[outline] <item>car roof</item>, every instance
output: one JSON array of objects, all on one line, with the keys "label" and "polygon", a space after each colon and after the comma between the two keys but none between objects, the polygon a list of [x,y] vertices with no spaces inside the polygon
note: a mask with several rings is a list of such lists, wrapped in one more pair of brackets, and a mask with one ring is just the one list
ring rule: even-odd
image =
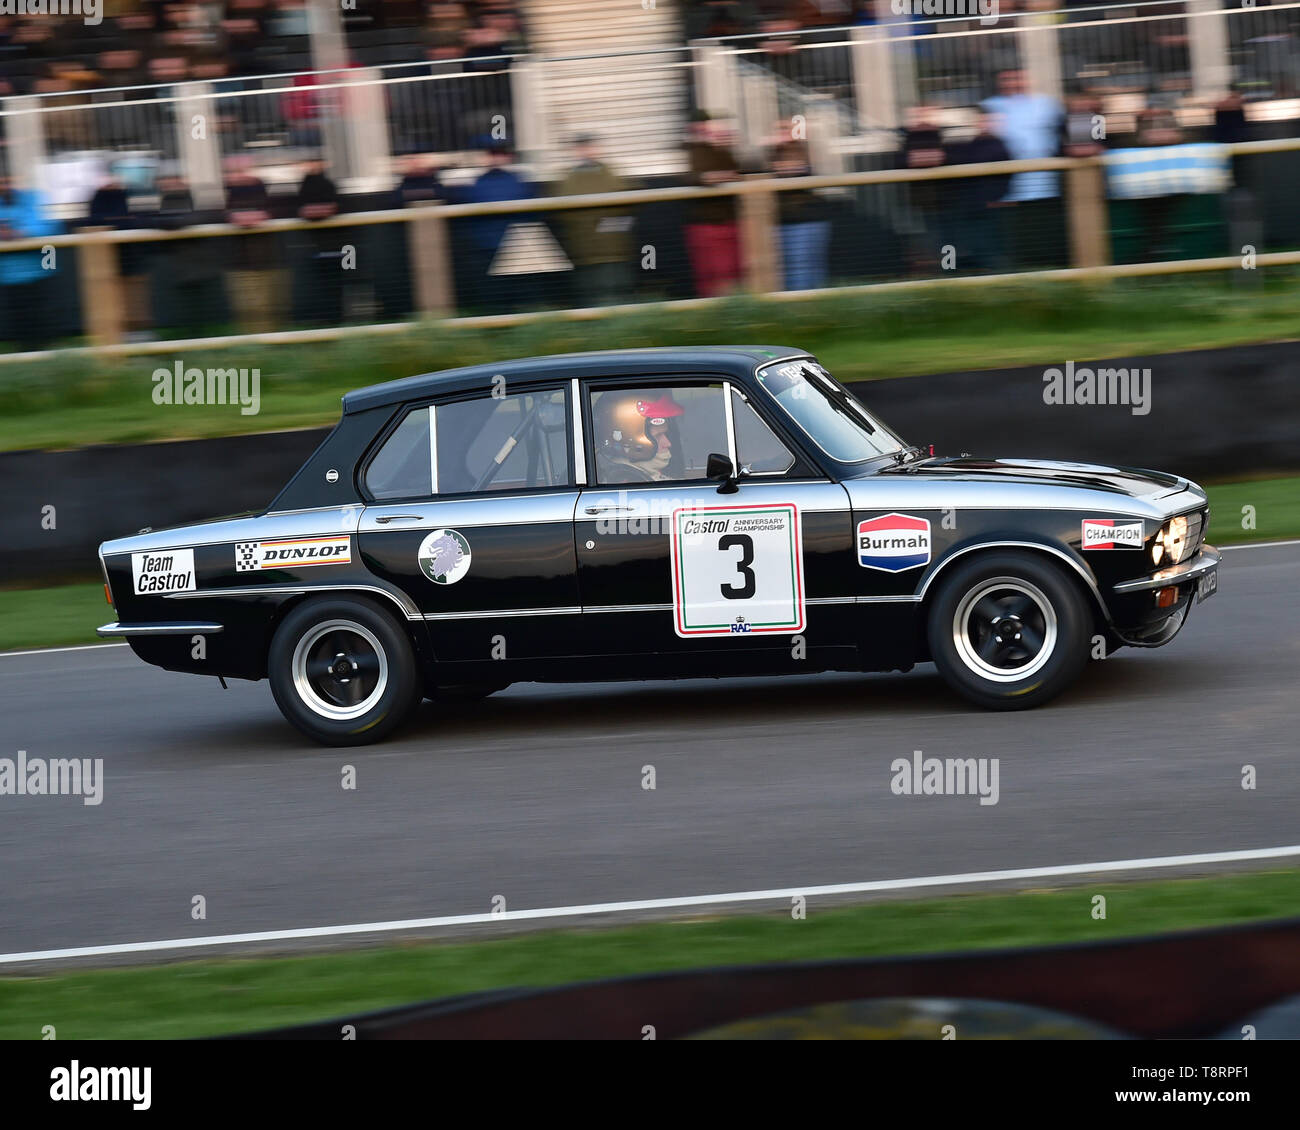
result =
[{"label": "car roof", "polygon": [[807,356],[807,351],[790,347],[752,345],[626,349],[559,354],[448,369],[405,378],[358,389],[343,395],[343,412],[347,414],[436,395],[489,387],[495,377],[524,382],[562,377],[608,376],[705,372],[748,376],[757,365],[790,357]]}]

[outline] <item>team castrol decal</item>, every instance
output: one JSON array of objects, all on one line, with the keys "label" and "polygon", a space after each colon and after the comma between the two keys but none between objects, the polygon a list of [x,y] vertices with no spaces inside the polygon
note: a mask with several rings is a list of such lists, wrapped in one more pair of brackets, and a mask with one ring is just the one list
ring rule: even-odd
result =
[{"label": "team castrol decal", "polygon": [[767,633],[794,634],[804,630],[805,614],[802,544],[798,510],[794,504],[689,507],[673,510],[671,525],[671,561],[675,632],[681,638],[709,636],[750,637]]},{"label": "team castrol decal", "polygon": [[237,572],[325,565],[348,564],[351,560],[351,542],[349,536],[334,536],[235,543],[235,567]]},{"label": "team castrol decal", "polygon": [[1082,540],[1081,549],[1086,550],[1102,550],[1132,548],[1142,549],[1144,536],[1144,525],[1142,521],[1123,522],[1112,519],[1085,519],[1082,523]]},{"label": "team castrol decal", "polygon": [[131,557],[134,591],[135,595],[163,595],[168,593],[194,591],[196,587],[193,549],[175,549],[158,552],[133,553]]},{"label": "team castrol decal", "polygon": [[470,569],[472,555],[468,540],[459,531],[452,529],[438,529],[425,536],[418,551],[418,561],[421,572],[430,580],[437,584],[454,584],[464,577]]},{"label": "team castrol decal", "polygon": [[857,527],[857,548],[860,565],[866,568],[893,573],[898,573],[923,566],[931,562],[931,523],[927,519],[899,513],[892,513],[861,521]]}]

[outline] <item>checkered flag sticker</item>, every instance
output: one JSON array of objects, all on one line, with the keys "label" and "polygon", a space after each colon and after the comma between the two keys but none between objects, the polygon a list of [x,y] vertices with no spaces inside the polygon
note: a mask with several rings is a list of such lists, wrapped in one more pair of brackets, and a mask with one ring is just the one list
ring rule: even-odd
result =
[{"label": "checkered flag sticker", "polygon": [[255,571],[258,567],[257,560],[258,542],[235,544],[235,565],[236,571]]}]

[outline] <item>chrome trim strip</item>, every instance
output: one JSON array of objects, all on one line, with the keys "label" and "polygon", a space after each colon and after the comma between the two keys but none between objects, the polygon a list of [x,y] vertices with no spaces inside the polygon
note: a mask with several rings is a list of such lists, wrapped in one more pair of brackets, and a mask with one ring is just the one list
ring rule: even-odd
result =
[{"label": "chrome trim strip", "polygon": [[1100,606],[1109,626],[1112,622],[1110,611],[1093,577],[1083,565],[1058,548],[1039,542],[1011,541],[997,541],[995,542],[983,542],[964,547],[950,554],[937,563],[923,582],[919,591],[916,595],[916,599],[923,600],[930,586],[942,570],[953,561],[966,554],[974,551],[993,548],[1023,548],[1047,552],[1052,554],[1067,562],[1085,582]]},{"label": "chrome trim strip", "polygon": [[651,603],[647,604],[610,605],[596,606],[585,606],[582,611],[586,613],[623,613],[672,611],[675,606],[671,603]]},{"label": "chrome trim strip", "polygon": [[95,630],[100,637],[119,636],[162,636],[198,634],[216,634],[224,631],[224,625],[214,622],[158,622],[134,624],[123,624],[115,622],[101,626]]},{"label": "chrome trim strip", "polygon": [[913,594],[900,594],[898,595],[885,595],[859,596],[855,598],[855,603],[876,603],[899,602],[920,602],[923,597]]},{"label": "chrome trim strip", "polygon": [[1217,548],[1203,544],[1197,556],[1179,565],[1162,570],[1150,576],[1117,583],[1112,588],[1118,594],[1146,591],[1178,584],[1198,578],[1216,568],[1221,563],[1221,556]]},{"label": "chrome trim strip", "polygon": [[417,620],[421,618],[418,608],[405,595],[378,586],[361,583],[345,584],[305,585],[274,585],[202,589],[193,591],[165,594],[164,599],[193,599],[227,597],[258,596],[269,594],[286,595],[301,595],[312,592],[343,591],[359,591],[372,592],[386,597],[401,608],[407,619]]},{"label": "chrome trim strip", "polygon": [[571,381],[570,409],[573,426],[574,448],[573,454],[574,464],[574,478],[577,486],[585,486],[587,482],[585,455],[585,439],[583,429],[583,421],[582,404],[580,396],[580,380],[574,377]]},{"label": "chrome trim strip", "polygon": [[431,478],[431,496],[437,497],[438,493],[438,455],[436,421],[436,405],[432,403],[428,407],[429,451]]},{"label": "chrome trim strip", "polygon": [[[130,535],[104,541],[100,549],[111,555],[139,552],[158,552],[170,549],[186,549],[240,542],[355,534],[366,505],[358,501],[309,511],[318,516],[315,520],[304,520],[297,515],[308,512],[281,512],[190,524],[170,530]],[[325,518],[329,514],[338,516],[332,523]]]},{"label": "chrome trim strip", "polygon": [[391,501],[367,506],[357,533],[365,537],[386,531],[379,519],[390,514],[418,514],[419,523],[406,529],[449,527],[460,529],[495,526],[550,525],[562,524],[571,529],[581,487],[570,486],[537,492],[497,493],[489,492],[430,500]]},{"label": "chrome trim strip", "polygon": [[737,446],[735,430],[734,411],[732,399],[732,386],[730,382],[723,381],[725,427],[728,447],[728,456],[731,462],[734,474],[739,475],[739,466],[737,460]]},{"label": "chrome trim strip", "polygon": [[549,607],[551,608],[480,610],[470,610],[455,612],[425,613],[420,617],[426,621],[453,620],[466,620],[547,615],[575,615],[583,613],[583,609],[579,607]]}]

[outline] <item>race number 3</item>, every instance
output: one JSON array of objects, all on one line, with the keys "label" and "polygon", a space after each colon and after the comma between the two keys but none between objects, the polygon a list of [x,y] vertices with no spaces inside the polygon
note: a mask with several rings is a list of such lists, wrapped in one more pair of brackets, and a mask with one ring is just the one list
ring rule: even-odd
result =
[{"label": "race number 3", "polygon": [[672,515],[671,561],[676,635],[683,637],[800,633],[806,625],[801,537],[797,507],[791,504],[678,508]]}]

